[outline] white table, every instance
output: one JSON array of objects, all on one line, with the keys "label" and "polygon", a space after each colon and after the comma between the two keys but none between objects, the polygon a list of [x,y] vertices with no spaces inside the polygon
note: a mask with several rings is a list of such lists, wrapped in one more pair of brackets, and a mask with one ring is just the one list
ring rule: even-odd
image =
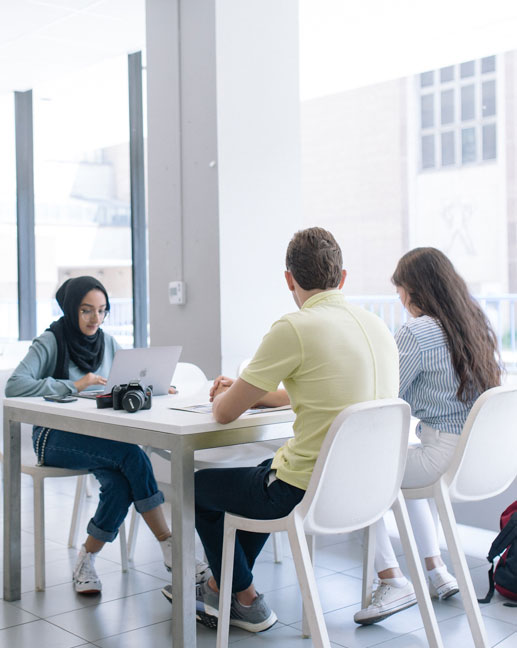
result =
[{"label": "white table", "polygon": [[21,489],[20,466],[20,423],[35,424],[90,436],[153,446],[171,451],[172,519],[172,561],[174,566],[172,620],[172,638],[174,648],[192,648],[196,647],[194,524],[194,450],[282,438],[292,436],[293,411],[288,410],[246,415],[227,425],[221,425],[215,422],[211,415],[173,410],[170,407],[188,404],[178,396],[162,396],[153,398],[152,409],[133,414],[109,409],[97,409],[94,401],[83,399],[68,404],[49,403],[40,397],[4,399],[4,600],[9,601],[20,599],[21,593],[20,512]]}]

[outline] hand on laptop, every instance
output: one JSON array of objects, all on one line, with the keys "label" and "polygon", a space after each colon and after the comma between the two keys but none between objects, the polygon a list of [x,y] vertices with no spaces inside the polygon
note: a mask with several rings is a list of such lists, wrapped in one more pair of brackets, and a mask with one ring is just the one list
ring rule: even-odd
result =
[{"label": "hand on laptop", "polygon": [[107,379],[100,375],[90,372],[74,383],[74,384],[78,392],[84,391],[84,390],[92,385],[106,385]]},{"label": "hand on laptop", "polygon": [[234,379],[226,377],[222,375],[216,378],[210,390],[210,402],[212,402],[216,396],[220,394],[225,392],[234,383]]}]

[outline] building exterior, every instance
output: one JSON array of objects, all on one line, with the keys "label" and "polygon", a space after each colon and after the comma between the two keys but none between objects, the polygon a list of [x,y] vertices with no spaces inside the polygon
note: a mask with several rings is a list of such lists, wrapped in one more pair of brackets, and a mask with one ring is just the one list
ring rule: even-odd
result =
[{"label": "building exterior", "polygon": [[319,223],[334,231],[342,246],[349,277],[347,282],[349,294],[384,294],[394,292],[389,280],[398,258],[411,247],[432,245],[448,254],[476,294],[498,294],[517,291],[517,205],[515,95],[517,84],[517,52],[513,52],[460,63],[420,74],[305,102],[301,109],[303,202],[305,225]]}]

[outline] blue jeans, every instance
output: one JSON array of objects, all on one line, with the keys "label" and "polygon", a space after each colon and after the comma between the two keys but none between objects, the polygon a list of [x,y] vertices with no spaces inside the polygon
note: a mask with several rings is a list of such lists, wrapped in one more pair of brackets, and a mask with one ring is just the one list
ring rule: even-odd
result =
[{"label": "blue jeans", "polygon": [[[305,491],[278,479],[267,485],[272,459],[268,459],[256,467],[200,470],[195,475],[195,524],[216,582],[220,584],[224,520],[225,511],[235,514],[258,519],[271,519],[285,517],[303,498]],[[263,534],[238,531],[236,535],[232,591],[239,592],[247,589],[253,581],[252,570],[256,559],[270,534]]]},{"label": "blue jeans", "polygon": [[138,445],[82,435],[36,426],[33,429],[33,440],[34,448],[40,464],[71,469],[86,469],[93,473],[101,485],[98,507],[87,528],[89,534],[100,541],[109,542],[114,540],[132,502],[139,513],[148,511],[163,503],[163,494],[158,489],[149,458]]}]

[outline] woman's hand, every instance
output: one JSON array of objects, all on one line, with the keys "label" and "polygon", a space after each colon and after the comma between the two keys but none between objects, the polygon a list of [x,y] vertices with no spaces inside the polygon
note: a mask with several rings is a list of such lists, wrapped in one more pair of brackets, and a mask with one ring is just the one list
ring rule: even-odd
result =
[{"label": "woman's hand", "polygon": [[104,385],[107,383],[107,379],[100,375],[90,372],[74,383],[74,384],[78,392],[84,391],[87,388],[92,385]]},{"label": "woman's hand", "polygon": [[210,390],[210,402],[212,402],[216,396],[227,391],[231,387],[235,380],[224,376],[218,376],[215,380]]}]

